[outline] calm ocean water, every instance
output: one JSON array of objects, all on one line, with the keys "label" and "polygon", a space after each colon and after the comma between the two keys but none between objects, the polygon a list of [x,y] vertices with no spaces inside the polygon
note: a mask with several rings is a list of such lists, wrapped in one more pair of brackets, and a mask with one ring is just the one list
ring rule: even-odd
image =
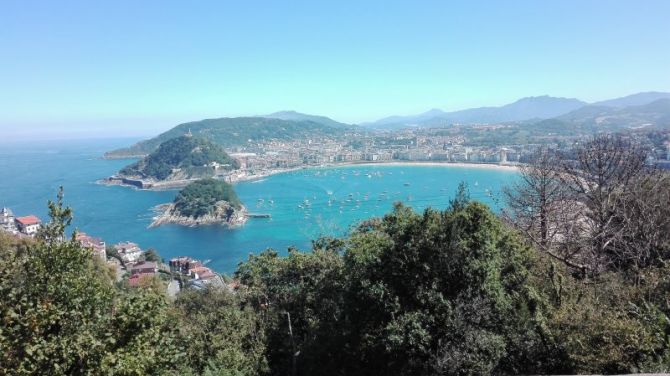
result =
[{"label": "calm ocean water", "polygon": [[0,145],[0,207],[7,206],[18,215],[36,214],[44,220],[47,216],[46,201],[55,198],[59,186],[64,186],[66,203],[75,210],[74,226],[87,233],[101,237],[109,244],[127,240],[135,241],[143,248],[154,247],[165,258],[186,254],[202,260],[210,260],[209,266],[220,272],[231,273],[239,262],[247,258],[250,253],[256,253],[270,247],[283,252],[291,245],[307,250],[312,239],[320,235],[341,235],[360,220],[389,212],[394,201],[402,201],[418,210],[428,207],[446,208],[460,181],[468,182],[472,197],[498,209],[501,188],[515,179],[515,173],[502,170],[456,167],[404,166],[355,166],[309,169],[273,176],[260,181],[239,183],[236,187],[237,193],[252,213],[272,214],[272,219],[251,219],[244,227],[232,230],[215,227],[188,228],[179,226],[165,226],[149,229],[153,206],[172,201],[177,191],[149,192],[115,186],[111,187],[95,184],[96,180],[109,176],[131,161],[127,160],[101,160],[101,155],[106,151],[133,143],[126,139]]}]

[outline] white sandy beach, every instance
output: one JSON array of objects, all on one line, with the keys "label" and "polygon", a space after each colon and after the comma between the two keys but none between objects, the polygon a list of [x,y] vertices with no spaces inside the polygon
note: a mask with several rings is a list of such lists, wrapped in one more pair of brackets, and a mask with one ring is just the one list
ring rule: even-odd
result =
[{"label": "white sandy beach", "polygon": [[352,165],[367,166],[420,166],[443,167],[472,168],[495,169],[499,170],[518,171],[520,165],[484,163],[473,163],[451,162],[429,162],[407,161],[406,162],[400,161],[386,161],[382,162],[369,162],[355,163],[333,164],[326,167],[354,166]]},{"label": "white sandy beach", "polygon": [[316,166],[305,166],[290,168],[276,169],[265,171],[259,174],[253,175],[246,175],[232,179],[231,183],[235,184],[240,182],[257,180],[280,174],[301,170],[324,168],[339,168],[355,166],[367,167],[368,166],[383,166],[438,167],[471,168],[500,170],[511,171],[519,171],[519,165],[482,163],[442,162],[393,161],[384,161],[380,162],[347,162],[343,163],[327,164]]}]

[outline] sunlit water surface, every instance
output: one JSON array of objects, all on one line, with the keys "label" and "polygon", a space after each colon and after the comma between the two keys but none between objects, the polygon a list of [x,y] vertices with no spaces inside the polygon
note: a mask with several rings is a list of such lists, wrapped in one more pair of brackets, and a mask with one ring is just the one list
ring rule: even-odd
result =
[{"label": "sunlit water surface", "polygon": [[468,183],[472,198],[482,201],[499,210],[501,188],[515,179],[515,172],[493,169],[433,166],[354,166],[306,169],[277,175],[258,181],[240,183],[236,185],[237,194],[252,213],[271,214],[271,219],[251,219],[242,228],[230,229],[213,226],[193,228],[172,225],[148,229],[155,205],[171,202],[177,191],[140,191],[124,187],[98,185],[96,181],[117,171],[133,160],[104,160],[99,157],[106,151],[130,144],[131,140],[96,140],[92,141],[47,142],[16,145],[0,145],[0,206],[10,207],[17,215],[36,214],[45,220],[47,200],[54,198],[59,186],[65,186],[66,203],[75,210],[74,226],[92,235],[101,237],[110,244],[126,240],[137,242],[143,248],[154,247],[165,258],[186,254],[202,260],[209,260],[208,266],[220,272],[231,273],[239,262],[247,258],[250,253],[256,253],[270,247],[284,253],[290,245],[307,250],[311,240],[321,235],[343,235],[360,220],[390,212],[394,202],[401,201],[417,210],[429,207],[445,209],[461,180]]}]

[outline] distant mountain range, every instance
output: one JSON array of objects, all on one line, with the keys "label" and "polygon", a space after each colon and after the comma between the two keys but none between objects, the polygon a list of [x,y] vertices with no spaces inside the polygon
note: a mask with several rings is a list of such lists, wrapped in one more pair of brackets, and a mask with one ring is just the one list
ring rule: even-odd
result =
[{"label": "distant mountain range", "polygon": [[670,93],[660,92],[643,92],[619,98],[592,103],[597,106],[617,107],[640,106],[645,105],[651,103],[660,99],[670,99]]},{"label": "distant mountain range", "polygon": [[[666,98],[662,98],[654,100],[652,102],[640,105],[629,105],[622,107],[611,107],[600,104],[589,105],[560,116],[555,119],[576,125],[615,129],[628,128],[635,128],[653,125],[670,126],[670,95]],[[619,103],[639,103],[639,101],[620,101]]]},{"label": "distant mountain range", "polygon": [[577,115],[582,114],[594,113],[600,110],[609,113],[614,110],[634,106],[644,106],[659,100],[670,99],[670,93],[654,92],[645,92],[591,104],[572,98],[564,98],[545,96],[523,98],[513,103],[498,107],[483,107],[450,112],[434,109],[417,115],[407,116],[393,116],[381,119],[371,123],[365,123],[360,125],[376,129],[397,129],[407,127],[428,127],[453,124],[501,123],[558,118],[577,111]]},{"label": "distant mountain range", "polygon": [[[537,132],[545,131],[551,133],[561,132],[606,130],[610,131],[647,126],[670,127],[670,93],[646,92],[589,104],[578,99],[543,96],[523,98],[513,103],[498,107],[483,107],[451,112],[434,109],[417,115],[387,117],[374,122],[360,125],[370,129],[389,130],[411,127],[432,127],[461,124],[515,123],[522,127],[532,128]],[[144,156],[157,149],[161,143],[188,133],[208,139],[226,148],[237,147],[268,140],[318,139],[324,137],[339,136],[348,131],[359,129],[356,125],[345,124],[324,116],[311,115],[292,111],[281,111],[264,116],[208,119],[181,124],[155,137],[125,148],[106,153],[107,158],[119,158]]]}]

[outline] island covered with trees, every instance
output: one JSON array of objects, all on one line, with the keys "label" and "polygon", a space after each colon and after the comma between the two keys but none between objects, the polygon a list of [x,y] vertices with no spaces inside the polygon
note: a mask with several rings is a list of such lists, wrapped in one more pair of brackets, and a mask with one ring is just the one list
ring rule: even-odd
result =
[{"label": "island covered with trees", "polygon": [[232,185],[223,181],[209,178],[196,181],[191,183],[179,192],[172,203],[160,206],[156,209],[161,213],[153,220],[152,227],[170,223],[191,226],[216,224],[233,227],[245,224],[247,217],[247,212],[237,195]]},{"label": "island covered with trees", "polygon": [[229,156],[221,146],[203,138],[184,135],[164,142],[155,150],[145,157],[138,161],[121,169],[118,174],[108,179],[110,183],[118,182],[131,185],[136,185],[143,189],[162,182],[181,182],[183,187],[186,183],[195,179],[208,178],[240,168],[239,162]]}]

